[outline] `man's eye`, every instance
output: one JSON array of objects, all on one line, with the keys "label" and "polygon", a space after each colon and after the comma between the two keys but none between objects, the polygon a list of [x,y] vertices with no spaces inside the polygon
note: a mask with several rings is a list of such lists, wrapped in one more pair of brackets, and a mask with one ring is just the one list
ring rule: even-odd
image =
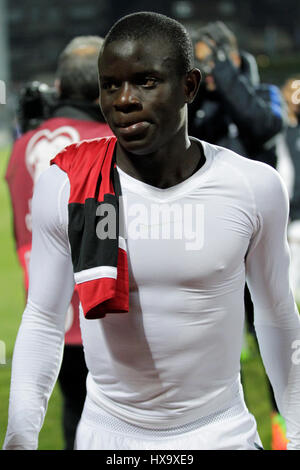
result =
[{"label": "man's eye", "polygon": [[153,88],[158,84],[158,80],[154,77],[146,77],[139,80],[139,84],[145,88]]},{"label": "man's eye", "polygon": [[102,89],[110,91],[114,91],[118,89],[118,84],[117,84],[113,82],[105,82],[103,83],[102,84]]}]

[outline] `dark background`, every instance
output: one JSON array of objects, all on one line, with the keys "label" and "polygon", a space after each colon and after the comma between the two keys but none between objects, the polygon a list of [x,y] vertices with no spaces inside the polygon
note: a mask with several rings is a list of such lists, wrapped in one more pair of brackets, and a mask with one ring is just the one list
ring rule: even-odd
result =
[{"label": "dark background", "polygon": [[55,69],[59,51],[64,47],[69,40],[78,35],[93,34],[104,36],[112,24],[123,15],[140,10],[149,10],[166,14],[177,19],[189,27],[219,19],[227,23],[236,34],[242,47],[255,55],[259,65],[262,80],[280,84],[288,74],[300,71],[300,0],[195,0],[185,1],[163,0],[121,0],[6,0],[9,53],[10,80],[14,83],[34,78],[50,76]]}]

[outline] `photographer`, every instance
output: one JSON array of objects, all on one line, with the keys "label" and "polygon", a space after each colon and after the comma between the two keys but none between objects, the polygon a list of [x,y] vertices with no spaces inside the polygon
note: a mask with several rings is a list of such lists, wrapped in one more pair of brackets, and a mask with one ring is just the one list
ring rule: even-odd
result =
[{"label": "photographer", "polygon": [[290,191],[290,222],[288,232],[288,236],[291,253],[291,260],[290,273],[291,283],[296,301],[300,306],[300,161],[299,157],[300,145],[300,76],[295,74],[295,76],[288,77],[281,88],[283,96],[287,105],[288,113],[288,126],[284,137],[280,142],[280,162],[279,171]]},{"label": "photographer", "polygon": [[249,53],[240,51],[236,38],[226,25],[219,21],[201,28],[195,33],[194,42],[195,57],[203,76],[199,94],[196,100],[189,108],[190,134],[207,141],[230,149],[244,156],[267,163],[275,167],[277,162],[276,151],[276,136],[283,130],[285,119],[285,113],[280,92],[274,85],[260,84],[255,59]]},{"label": "photographer", "polygon": [[[67,145],[83,140],[112,134],[101,113],[98,101],[99,95],[97,62],[98,54],[103,42],[101,38],[94,36],[84,36],[73,39],[62,52],[59,58],[54,90],[38,82],[33,82],[23,89],[20,98],[19,123],[22,136],[15,141],[6,174],[6,179],[9,187],[13,209],[14,223],[14,232],[19,260],[23,269],[26,294],[28,289],[28,277],[32,238],[31,227],[31,202],[34,186],[40,175],[49,165],[50,160]],[[75,290],[67,315],[64,354],[59,379],[64,401],[63,422],[66,449],[72,449],[77,425],[86,395],[86,377],[87,371],[84,359],[79,323],[79,298]]]}]

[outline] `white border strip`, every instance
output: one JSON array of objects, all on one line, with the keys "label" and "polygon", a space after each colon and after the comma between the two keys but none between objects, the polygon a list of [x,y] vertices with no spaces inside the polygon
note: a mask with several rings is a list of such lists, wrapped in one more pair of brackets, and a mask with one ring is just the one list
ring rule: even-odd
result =
[{"label": "white border strip", "polygon": [[[80,284],[85,282],[102,278],[110,278],[117,279],[117,268],[110,266],[99,266],[92,268],[88,269],[75,273],[74,272],[74,276],[76,284]],[[126,240],[122,237],[119,236],[119,245],[118,243],[119,248],[127,252]]]},{"label": "white border strip", "polygon": [[119,236],[119,241],[118,245],[120,249],[122,249],[127,252],[126,240],[123,237]]},{"label": "white border strip", "polygon": [[85,282],[102,278],[111,278],[116,279],[117,277],[117,269],[116,267],[106,266],[98,266],[100,267],[96,267],[88,269],[75,273],[74,272],[74,276],[76,284],[80,284]]}]

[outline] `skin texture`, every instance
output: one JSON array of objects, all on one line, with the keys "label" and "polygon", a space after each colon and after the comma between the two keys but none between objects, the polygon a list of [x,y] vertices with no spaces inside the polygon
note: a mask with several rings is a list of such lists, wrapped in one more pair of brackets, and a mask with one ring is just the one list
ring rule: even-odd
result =
[{"label": "skin texture", "polygon": [[199,165],[200,158],[204,158],[197,144],[188,138],[187,127],[187,104],[193,101],[199,87],[201,77],[200,70],[194,69],[185,75],[177,73],[172,51],[166,40],[144,40],[115,41],[107,45],[99,58],[100,104],[102,111],[109,125],[118,139],[117,148],[117,164],[124,171],[135,178],[157,187],[166,188],[181,182],[190,176]]}]

